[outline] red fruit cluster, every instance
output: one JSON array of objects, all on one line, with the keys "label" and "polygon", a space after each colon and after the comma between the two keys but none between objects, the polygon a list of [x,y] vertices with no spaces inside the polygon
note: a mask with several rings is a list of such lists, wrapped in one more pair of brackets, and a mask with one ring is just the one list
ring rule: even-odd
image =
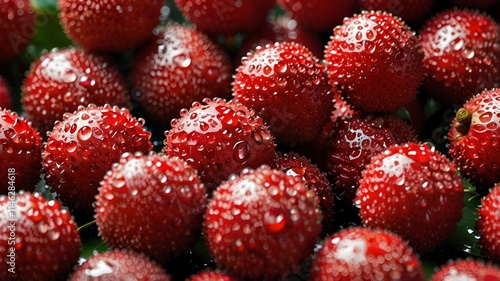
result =
[{"label": "red fruit cluster", "polygon": [[29,280],[37,281],[50,280],[65,280],[79,259],[81,242],[77,231],[77,227],[70,214],[66,209],[62,208],[59,202],[45,199],[40,193],[15,193],[0,196],[0,254],[2,258],[0,265],[0,280],[20,281]]},{"label": "red fruit cluster", "polygon": [[53,128],[55,121],[61,120],[64,113],[76,111],[79,105],[86,106],[91,103],[101,105],[109,104],[121,107],[130,108],[129,98],[127,91],[127,83],[117,67],[112,62],[109,57],[90,53],[81,49],[71,47],[64,49],[51,51],[43,55],[33,63],[23,85],[23,96],[21,100],[26,117],[45,138],[45,133]]},{"label": "red fruit cluster", "polygon": [[[0,234],[0,280],[109,280],[424,280],[421,264],[445,265],[447,259],[456,259],[438,270],[433,280],[498,279],[500,252],[498,221],[500,185],[498,140],[500,97],[499,53],[498,0],[358,0],[143,0],[60,0],[55,8],[48,1],[0,0],[0,74],[12,92],[10,103],[0,78],[0,193]],[[463,252],[461,256],[481,256],[487,263],[436,256],[452,247]],[[89,245],[101,238],[111,250],[88,257]],[[81,242],[68,208],[83,227],[79,228],[84,242],[80,266],[76,267]],[[16,251],[16,274],[8,272],[11,251]],[[55,39],[65,31],[73,44],[58,45]],[[33,189],[62,202],[44,200],[40,195],[20,191]],[[32,40],[35,11],[39,30]],[[450,9],[455,5],[489,10]],[[15,236],[9,219],[16,215]],[[16,113],[3,107],[18,109],[21,104],[23,112]],[[41,171],[46,179],[36,185]]]},{"label": "red fruit cluster", "polygon": [[107,174],[101,183],[95,206],[96,219],[102,239],[111,247],[132,250],[145,253],[159,262],[163,262],[188,250],[194,240],[200,231],[207,198],[206,191],[195,170],[184,161],[155,154],[144,156],[139,153],[134,155],[125,153],[120,160]]},{"label": "red fruit cluster", "polygon": [[63,120],[56,123],[53,130],[48,133],[48,139],[42,154],[46,183],[55,191],[62,202],[70,207],[72,211],[84,214],[90,214],[93,210],[92,205],[98,192],[98,187],[105,174],[111,169],[113,163],[117,162],[122,154],[126,152],[140,152],[147,153],[153,148],[149,140],[151,134],[143,129],[144,121],[136,119],[127,110],[109,106],[97,106],[92,104],[87,107],[80,106],[76,112],[64,114]]}]

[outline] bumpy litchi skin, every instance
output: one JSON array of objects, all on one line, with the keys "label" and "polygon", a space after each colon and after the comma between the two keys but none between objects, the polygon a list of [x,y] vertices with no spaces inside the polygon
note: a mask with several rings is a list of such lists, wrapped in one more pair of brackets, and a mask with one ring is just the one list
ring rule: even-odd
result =
[{"label": "bumpy litchi skin", "polygon": [[68,281],[86,281],[90,280],[97,281],[130,280],[166,281],[170,281],[171,278],[160,265],[143,254],[122,250],[114,250],[104,253],[98,253],[92,256],[80,266],[76,270]]},{"label": "bumpy litchi skin", "polygon": [[237,281],[240,280],[233,276],[218,270],[212,271],[214,270],[206,270],[199,272],[192,275],[187,278],[186,281]]},{"label": "bumpy litchi skin", "polygon": [[335,27],[334,33],[325,50],[325,60],[327,64],[327,72],[332,86],[336,87],[348,103],[361,110],[372,112],[391,112],[404,105],[414,98],[423,79],[423,72],[422,61],[423,55],[417,35],[400,19],[386,12],[374,11],[365,11],[344,20],[342,25]]},{"label": "bumpy litchi skin", "polygon": [[314,164],[309,159],[294,152],[284,154],[278,153],[275,163],[275,167],[283,171],[288,175],[295,176],[302,179],[307,188],[315,192],[320,200],[319,204],[323,215],[323,233],[327,234],[331,232],[335,224],[334,219],[334,212],[333,208],[334,204],[334,194],[326,173],[324,173]]},{"label": "bumpy litchi skin", "polygon": [[427,20],[419,32],[422,49],[425,55],[423,60],[425,77],[423,85],[426,93],[433,98],[444,104],[462,104],[470,97],[487,89],[500,86],[500,47],[500,35],[497,22],[486,14],[471,10],[461,9],[450,9],[435,15]]},{"label": "bumpy litchi skin", "polygon": [[[70,214],[58,201],[46,200],[41,194],[20,191],[14,195],[0,196],[0,254],[3,258],[0,264],[0,280],[22,281],[26,280],[41,281],[51,280],[58,281],[66,280],[69,274],[77,263],[80,253],[81,241],[77,230],[77,226]],[[15,255],[13,261],[8,255]],[[7,270],[12,267],[15,273]],[[10,260],[14,264],[9,264]]]},{"label": "bumpy litchi skin", "polygon": [[500,269],[493,264],[486,263],[468,258],[470,259],[462,259],[454,260],[449,262],[443,266],[432,276],[431,281],[465,280],[480,280],[489,281],[500,280]]},{"label": "bumpy litchi skin", "polygon": [[16,56],[23,52],[31,41],[36,29],[35,22],[35,14],[29,0],[2,0],[0,3],[0,42],[3,42],[0,45],[0,65],[16,58]]},{"label": "bumpy litchi skin", "polygon": [[422,267],[420,261],[411,248],[401,237],[386,231],[360,227],[351,227],[340,231],[326,238],[321,248],[314,256],[309,281],[332,280],[342,281],[359,280],[397,280],[420,281],[425,280]]},{"label": "bumpy litchi skin", "polygon": [[341,24],[344,18],[350,16],[359,10],[359,5],[358,1],[344,0],[336,0],[333,6],[331,0],[279,0],[277,1],[297,22],[300,27],[316,33],[323,32],[331,32],[334,27]]},{"label": "bumpy litchi skin", "polygon": [[98,192],[98,187],[104,176],[114,163],[118,161],[123,153],[139,151],[146,154],[153,148],[149,139],[151,134],[143,128],[144,120],[133,117],[128,110],[107,105],[101,106],[91,104],[86,107],[81,106],[73,113],[65,113],[62,121],[57,121],[53,130],[48,133],[48,139],[42,153],[42,164],[46,182],[51,189],[56,192],[59,199],[70,208],[75,216],[82,217],[93,213],[93,203]]},{"label": "bumpy litchi skin", "polygon": [[[0,108],[0,172],[0,194],[7,194],[8,191],[18,191],[22,190],[29,191],[33,191],[40,179],[41,163],[41,159],[42,140],[38,132],[32,127],[30,123],[16,113],[9,110]],[[11,173],[15,180],[8,179]],[[10,187],[16,190],[9,190]]]},{"label": "bumpy litchi skin", "polygon": [[227,102],[216,97],[214,100],[204,99],[203,103],[195,102],[190,109],[181,111],[181,117],[171,121],[172,129],[165,132],[166,137],[164,150],[165,156],[178,157],[185,160],[196,169],[205,186],[210,193],[232,174],[241,172],[245,167],[256,168],[262,165],[273,165],[276,154],[274,140],[268,127],[264,124],[263,120],[245,106],[233,101]]},{"label": "bumpy litchi skin", "polygon": [[97,1],[73,0],[59,0],[61,24],[66,33],[73,41],[82,46],[87,50],[105,52],[123,52],[134,48],[153,36],[153,29],[159,25],[161,9],[165,2],[161,0],[144,0],[140,1],[130,0],[118,0],[114,1],[102,0]]},{"label": "bumpy litchi skin", "polygon": [[395,145],[372,157],[371,161],[363,172],[354,202],[359,208],[362,221],[365,226],[385,229],[399,235],[409,243],[415,251],[422,253],[433,249],[443,242],[455,229],[462,216],[464,189],[461,179],[458,175],[454,164],[444,155],[431,148],[426,144],[420,144],[410,143]]},{"label": "bumpy litchi skin", "polygon": [[486,194],[488,190],[500,181],[500,170],[497,166],[497,162],[500,156],[500,89],[496,89],[486,90],[476,95],[465,103],[462,108],[458,110],[456,116],[451,123],[451,127],[448,133],[448,138],[450,142],[449,153],[457,167],[463,177],[470,179],[476,185],[476,189],[482,194]]},{"label": "bumpy litchi skin", "polygon": [[118,67],[114,65],[109,57],[91,53],[75,47],[71,47],[64,49],[54,49],[38,58],[32,65],[23,83],[21,100],[26,117],[41,134],[44,139],[47,132],[53,128],[55,121],[61,120],[64,113],[74,111],[81,105],[86,106],[91,103],[98,105],[108,104],[121,107],[130,108],[127,84]]},{"label": "bumpy litchi skin", "polygon": [[482,199],[481,206],[478,211],[479,217],[476,224],[477,230],[480,235],[480,244],[484,253],[493,260],[500,261],[500,222],[499,218],[500,210],[500,184],[496,184],[491,190],[487,196]]},{"label": "bumpy litchi skin", "polygon": [[12,109],[12,103],[11,94],[7,83],[4,78],[0,76],[0,108],[7,109]]},{"label": "bumpy litchi skin", "polygon": [[433,7],[435,0],[407,0],[403,1],[383,0],[361,0],[361,5],[362,9],[367,10],[379,10],[388,12],[394,15],[399,17],[403,20],[407,22],[412,22],[423,19],[431,9]]},{"label": "bumpy litchi skin", "polygon": [[181,109],[190,107],[193,102],[200,101],[205,98],[231,98],[231,64],[228,56],[223,49],[212,41],[204,34],[198,30],[178,24],[169,24],[157,35],[153,41],[142,47],[134,59],[130,79],[134,97],[159,126],[166,129],[172,118],[177,118]]},{"label": "bumpy litchi skin", "polygon": [[465,7],[483,10],[486,10],[492,7],[497,3],[500,1],[496,0],[451,0],[452,3],[461,7]]},{"label": "bumpy litchi skin", "polygon": [[100,234],[105,242],[112,248],[126,249],[145,253],[153,259],[162,263],[188,251],[201,229],[207,198],[206,191],[195,170],[183,160],[167,157],[157,154],[152,154],[145,156],[140,153],[133,154],[125,153],[107,174],[101,182],[95,205],[96,220]]},{"label": "bumpy litchi skin", "polygon": [[316,194],[307,188],[299,178],[286,175],[283,171],[272,169],[268,167],[261,167],[255,170],[246,169],[238,176],[233,177],[219,186],[214,193],[205,213],[204,230],[204,235],[215,261],[218,266],[239,278],[246,280],[276,280],[285,276],[299,266],[302,260],[311,254],[321,231],[322,214],[318,206],[319,200]]},{"label": "bumpy litchi skin", "polygon": [[335,187],[342,198],[351,201],[354,199],[360,178],[362,172],[373,156],[393,145],[397,144],[401,144],[412,141],[417,141],[417,135],[410,125],[404,121],[393,115],[384,115],[364,114],[360,113],[353,116],[344,118],[340,118],[334,123],[325,146],[325,150],[326,159],[325,163],[328,171],[335,181]]},{"label": "bumpy litchi skin", "polygon": [[249,34],[256,31],[262,25],[266,22],[266,17],[271,8],[275,5],[275,0],[244,0],[238,1],[216,0],[204,0],[200,1],[186,0],[175,0],[175,2],[184,16],[196,25],[197,29],[205,33],[213,35],[223,34],[226,35],[233,35],[237,33],[242,33]]},{"label": "bumpy litchi skin", "polygon": [[242,59],[242,65],[237,68],[233,86],[233,96],[235,100],[255,110],[269,126],[277,142],[285,145],[294,146],[313,141],[320,133],[322,128],[328,121],[333,108],[333,96],[330,91],[331,87],[328,82],[324,67],[319,61],[306,47],[294,42],[278,42],[257,47],[254,53],[250,53]]},{"label": "bumpy litchi skin", "polygon": [[252,51],[256,49],[257,46],[264,46],[267,44],[272,44],[276,42],[296,42],[302,45],[312,52],[311,53],[319,59],[323,58],[324,50],[323,43],[319,40],[315,33],[303,29],[298,25],[296,21],[287,16],[281,16],[265,25],[257,31],[247,36],[242,43],[236,56],[235,65],[239,66],[242,58]]}]

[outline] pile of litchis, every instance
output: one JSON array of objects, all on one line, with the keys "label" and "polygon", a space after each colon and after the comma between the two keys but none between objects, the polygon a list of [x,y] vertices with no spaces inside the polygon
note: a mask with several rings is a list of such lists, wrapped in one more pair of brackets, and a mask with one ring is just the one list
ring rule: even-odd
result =
[{"label": "pile of litchis", "polygon": [[[0,280],[397,280],[500,280],[500,87],[500,0],[335,0],[113,0],[57,0],[57,24],[72,45],[42,51],[25,63],[41,24],[39,1],[5,0],[0,2],[0,74],[24,63],[27,71],[17,82],[0,76]],[[467,230],[478,251],[467,251],[455,234],[469,209]],[[88,240],[105,242],[105,248],[86,256],[81,251]]]}]

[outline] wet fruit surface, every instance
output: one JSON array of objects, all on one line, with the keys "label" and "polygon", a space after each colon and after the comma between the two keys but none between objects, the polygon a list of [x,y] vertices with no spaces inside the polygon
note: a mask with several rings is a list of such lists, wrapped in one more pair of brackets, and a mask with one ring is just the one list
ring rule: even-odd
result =
[{"label": "wet fruit surface", "polygon": [[[36,275],[51,280],[74,278],[128,280],[208,278],[219,280],[306,280],[318,277],[319,272],[341,276],[366,272],[377,273],[367,279],[413,280],[405,274],[411,272],[419,279],[422,267],[427,281],[442,267],[462,259],[487,262],[465,273],[458,265],[445,273],[445,279],[471,279],[475,272],[478,279],[499,279],[486,265],[498,270],[495,255],[495,200],[487,199],[497,176],[495,129],[497,104],[494,96],[483,99],[482,92],[498,90],[468,88],[470,83],[486,87],[499,76],[492,72],[499,46],[496,23],[500,18],[499,0],[412,0],[406,1],[362,0],[384,6],[385,11],[362,10],[360,1],[290,0],[271,1],[221,0],[180,1],[80,0],[29,0],[35,14],[36,33],[21,24],[11,26],[23,12],[12,6],[13,0],[0,0],[0,39],[4,28],[10,37],[3,41],[1,48],[19,47],[19,53],[0,63],[0,76],[4,78],[11,93],[11,109],[19,116],[0,120],[0,126],[8,128],[0,148],[20,164],[24,156],[5,143],[31,144],[33,149],[44,151],[45,167],[22,165],[14,171],[3,153],[0,158],[0,177],[7,175],[7,199],[14,190],[20,204],[25,180],[41,178],[34,188],[50,201],[54,199],[76,219],[82,244],[79,264],[62,276]],[[435,97],[434,90],[444,96],[446,91],[427,85],[432,76],[424,67],[433,66],[443,71],[453,65],[452,73],[438,72],[439,84],[460,85],[452,91],[455,98],[467,90],[467,98],[477,96],[472,105]],[[461,56],[434,57],[430,65],[426,65],[422,42],[430,19],[444,14],[431,50]],[[87,111],[92,98],[115,97],[117,88],[127,103],[114,108],[93,100],[92,109],[107,108],[110,115]],[[341,246],[336,254],[345,266],[323,266],[314,259],[331,246]],[[29,133],[30,124],[19,121],[27,116],[42,139],[51,130],[48,141],[25,140],[8,126],[16,126]],[[64,33],[71,28],[109,51],[110,43],[121,50],[98,52]],[[354,243],[326,239],[357,231],[383,233],[385,238],[358,237]],[[412,152],[396,156],[390,145],[412,139]],[[392,246],[396,240],[408,242],[418,258],[395,259],[408,250]],[[42,267],[57,257],[24,250]],[[22,98],[32,95],[37,115],[31,114]],[[245,47],[270,31],[272,41]],[[61,54],[68,50],[84,53],[76,60]],[[126,248],[144,252],[139,256],[116,248]],[[240,85],[249,104],[240,100]],[[363,193],[358,201],[352,200],[358,190]],[[51,120],[55,112],[62,112],[57,121]],[[393,227],[371,226],[376,221]],[[99,252],[111,252],[101,261]],[[11,258],[0,257],[4,267]],[[418,153],[418,147],[426,147],[424,155]],[[1,280],[11,280],[13,275],[1,276]],[[64,109],[70,104],[83,109]],[[2,8],[11,7],[3,18]],[[16,269],[26,262],[19,258]],[[46,124],[45,132],[35,124]],[[40,231],[50,233],[44,223]],[[160,25],[141,29],[154,22]],[[343,270],[352,264],[355,270]]]},{"label": "wet fruit surface", "polygon": [[57,123],[52,131],[48,133],[48,140],[42,153],[45,180],[52,190],[56,191],[60,200],[69,206],[74,214],[90,215],[94,212],[92,207],[99,184],[103,177],[110,168],[114,162],[118,161],[122,153],[139,151],[145,153],[152,149],[152,145],[149,140],[151,134],[143,129],[143,120],[134,118],[127,110],[107,105],[99,107],[92,104],[87,107],[81,107],[73,113],[65,114],[63,121]]},{"label": "wet fruit surface", "polygon": [[[124,154],[120,160],[105,177],[100,186],[95,206],[96,220],[102,238],[113,248],[126,249],[144,253],[160,262],[164,262],[189,250],[200,231],[207,198],[206,191],[195,170],[184,161],[154,154],[146,156],[138,153],[134,155]],[[143,226],[139,228],[120,227],[127,224]]]},{"label": "wet fruit surface", "polygon": [[[204,228],[205,237],[212,252],[217,265],[227,270],[240,278],[255,280],[259,279],[272,280],[291,274],[300,266],[300,261],[311,253],[321,230],[322,215],[318,205],[319,200],[316,194],[305,186],[299,178],[287,175],[283,172],[264,167],[254,170],[245,170],[239,176],[235,176],[224,183],[214,192],[213,199],[209,204],[205,215]],[[285,250],[288,255],[281,255]]]},{"label": "wet fruit surface", "polygon": [[165,146],[163,150],[166,155],[178,157],[185,160],[197,170],[199,175],[209,192],[213,191],[216,187],[234,173],[238,173],[246,167],[256,168],[263,164],[272,165],[275,157],[275,144],[270,132],[263,120],[245,106],[234,102],[228,102],[217,98],[213,100],[205,99],[203,103],[195,102],[189,110],[182,110],[180,119],[172,119],[172,129],[166,132]]},{"label": "wet fruit surface", "polygon": [[62,50],[55,49],[40,57],[32,65],[23,85],[23,93],[22,104],[26,118],[32,122],[34,127],[46,138],[46,132],[53,128],[55,121],[62,120],[63,114],[67,112],[73,112],[81,105],[85,106],[91,103],[98,105],[108,104],[121,107],[130,108],[130,104],[127,89],[127,83],[117,67],[109,57],[95,54],[76,48],[67,48]]},{"label": "wet fruit surface", "polygon": [[[27,191],[33,191],[40,178],[42,141],[40,136],[30,123],[16,113],[9,110],[0,108],[0,170],[3,171],[0,175],[0,194],[7,194],[9,187],[12,189],[18,188]],[[9,179],[12,176],[16,180]]]},{"label": "wet fruit surface", "polygon": [[344,20],[342,25],[337,26],[325,50],[325,58],[330,83],[339,90],[341,95],[346,101],[362,110],[373,112],[390,112],[406,104],[414,98],[423,78],[422,60],[423,55],[417,35],[404,22],[390,14],[378,11],[365,11]]},{"label": "wet fruit surface", "polygon": [[[63,208],[59,202],[46,200],[41,194],[35,193],[21,192],[16,195],[0,196],[0,253],[3,261],[0,265],[0,279],[17,281],[26,280],[66,280],[73,267],[77,262],[80,252],[81,241],[77,231],[77,227],[69,211]],[[8,268],[14,268],[14,273]]]},{"label": "wet fruit surface", "polygon": [[164,129],[168,128],[170,120],[178,117],[181,109],[190,107],[193,102],[200,101],[205,98],[230,98],[231,66],[228,55],[204,34],[197,30],[177,24],[172,24],[167,26],[149,43],[144,46],[134,58],[130,79],[134,93],[134,97],[158,125]]},{"label": "wet fruit surface", "polygon": [[441,243],[455,230],[456,224],[461,218],[464,205],[464,187],[456,172],[455,166],[443,155],[425,144],[411,143],[396,145],[373,157],[363,173],[354,203],[360,208],[360,214],[363,222],[366,226],[386,229],[399,235],[408,240],[411,247],[419,252],[425,252],[433,249]]},{"label": "wet fruit surface", "polygon": [[410,247],[400,237],[389,232],[367,228],[356,227],[349,229],[343,230],[326,238],[322,247],[314,256],[313,263],[309,280],[319,281],[320,280],[337,280],[341,281],[358,280],[409,280],[422,281],[424,278],[422,267],[417,256]]},{"label": "wet fruit surface", "polygon": [[97,254],[86,261],[74,272],[69,280],[72,281],[80,281],[93,280],[97,281],[114,280],[137,280],[160,281],[169,281],[171,278],[160,265],[150,259],[146,255],[131,252],[115,250],[105,253]]}]

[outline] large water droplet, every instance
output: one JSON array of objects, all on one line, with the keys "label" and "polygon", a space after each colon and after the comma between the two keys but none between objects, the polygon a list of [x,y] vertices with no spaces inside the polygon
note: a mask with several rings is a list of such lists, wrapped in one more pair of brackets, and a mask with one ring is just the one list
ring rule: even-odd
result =
[{"label": "large water droplet", "polygon": [[285,213],[282,209],[276,208],[269,210],[264,214],[264,224],[267,230],[273,233],[274,233],[278,232],[284,229],[286,225],[286,220]]},{"label": "large water droplet", "polygon": [[236,162],[244,164],[249,158],[250,156],[250,147],[246,141],[239,141],[234,145],[233,150],[233,157]]},{"label": "large water droplet", "polygon": [[90,127],[86,126],[85,126],[78,130],[77,136],[80,141],[85,141],[89,139],[92,135],[92,129]]}]

